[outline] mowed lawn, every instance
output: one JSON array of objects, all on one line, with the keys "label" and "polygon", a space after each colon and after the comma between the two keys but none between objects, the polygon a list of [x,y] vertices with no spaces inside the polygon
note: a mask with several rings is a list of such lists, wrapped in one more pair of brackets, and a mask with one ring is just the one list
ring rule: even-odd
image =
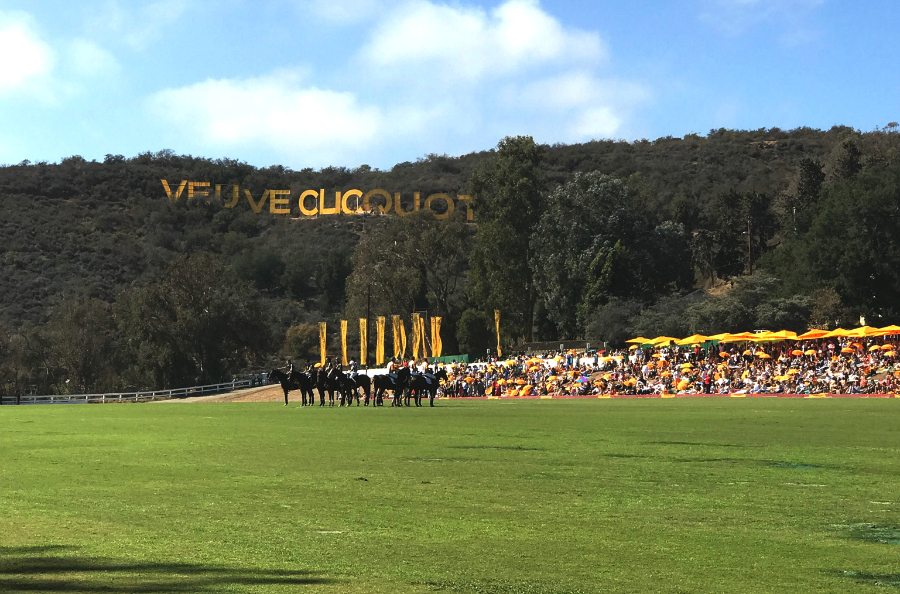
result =
[{"label": "mowed lawn", "polygon": [[891,592],[900,586],[900,400],[811,400],[685,399],[681,400],[595,401],[442,402],[434,409],[305,408],[268,403],[21,406],[0,408],[0,592],[468,592],[491,593],[598,592]]}]

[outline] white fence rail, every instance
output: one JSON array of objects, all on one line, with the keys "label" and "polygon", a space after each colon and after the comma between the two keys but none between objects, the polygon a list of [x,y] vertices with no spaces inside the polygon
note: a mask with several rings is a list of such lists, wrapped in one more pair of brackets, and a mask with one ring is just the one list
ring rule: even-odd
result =
[{"label": "white fence rail", "polygon": [[225,393],[244,388],[260,385],[259,382],[248,379],[243,379],[230,382],[165,390],[130,392],[122,392],[99,394],[53,395],[1,396],[0,401],[4,405],[27,404],[58,404],[132,402],[144,402]]}]

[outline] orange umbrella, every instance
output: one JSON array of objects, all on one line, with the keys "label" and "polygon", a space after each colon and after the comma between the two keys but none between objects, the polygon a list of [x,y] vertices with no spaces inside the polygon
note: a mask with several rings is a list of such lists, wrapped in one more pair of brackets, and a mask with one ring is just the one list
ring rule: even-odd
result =
[{"label": "orange umbrella", "polygon": [[790,354],[794,356],[800,356],[804,355],[804,352],[803,351],[798,349],[793,349]]},{"label": "orange umbrella", "polygon": [[767,353],[763,352],[758,352],[756,355],[757,358],[764,359],[771,359],[771,355]]},{"label": "orange umbrella", "polygon": [[848,347],[843,347],[840,352],[846,354],[854,353],[856,351],[852,348]]},{"label": "orange umbrella", "polygon": [[828,334],[828,330],[814,329],[810,329],[810,330],[796,337],[796,340],[805,340],[816,339],[821,338]]},{"label": "orange umbrella", "polygon": [[879,345],[872,345],[868,350],[869,352],[876,351],[881,349],[881,346]]},{"label": "orange umbrella", "polygon": [[886,351],[893,350],[895,349],[894,345],[888,344],[884,344],[886,345],[882,345],[881,349]]},{"label": "orange umbrella", "polygon": [[817,353],[814,349],[810,349],[806,351],[803,353],[806,355],[816,355]]},{"label": "orange umbrella", "polygon": [[890,350],[883,353],[886,356],[890,357],[894,357],[895,356],[895,352],[894,350]]},{"label": "orange umbrella", "polygon": [[723,358],[726,358],[730,356],[729,353],[723,351],[719,353],[719,356]]},{"label": "orange umbrella", "polygon": [[900,326],[894,325],[883,327],[878,329],[881,335],[896,335],[900,334]]}]

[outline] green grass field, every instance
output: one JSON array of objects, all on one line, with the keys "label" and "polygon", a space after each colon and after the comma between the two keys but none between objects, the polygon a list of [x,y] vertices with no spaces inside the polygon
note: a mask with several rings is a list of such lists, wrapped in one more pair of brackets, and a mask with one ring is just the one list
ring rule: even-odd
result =
[{"label": "green grass field", "polygon": [[686,399],[637,401],[442,402],[436,409],[311,409],[273,404],[84,405],[0,407],[0,592],[465,592],[495,593],[596,592],[892,592],[900,586],[900,400],[777,400]]}]

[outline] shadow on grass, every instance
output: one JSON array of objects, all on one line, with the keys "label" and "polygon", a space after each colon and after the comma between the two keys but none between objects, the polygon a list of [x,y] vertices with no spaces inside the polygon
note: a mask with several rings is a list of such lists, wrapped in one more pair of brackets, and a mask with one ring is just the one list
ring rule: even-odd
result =
[{"label": "shadow on grass", "polygon": [[515,445],[506,446],[498,445],[452,445],[448,448],[457,449],[475,449],[494,450],[517,451],[547,451],[546,448]]},{"label": "shadow on grass", "polygon": [[279,570],[182,563],[137,562],[79,555],[75,547],[55,545],[42,546],[0,547],[0,591],[14,593],[39,592],[64,592],[73,593],[120,592],[126,594],[177,592],[215,592],[244,585],[249,586],[278,585],[299,587],[304,585],[336,583],[331,579],[317,576],[308,570]]},{"label": "shadow on grass", "polygon": [[728,443],[700,442],[680,441],[650,441],[648,442],[644,442],[645,445],[674,445],[697,446],[714,447],[737,448],[743,448],[760,447],[751,445]]},{"label": "shadow on grass", "polygon": [[851,526],[849,532],[849,537],[858,540],[881,544],[900,545],[900,526],[866,523],[856,524]]},{"label": "shadow on grass", "polygon": [[875,573],[847,570],[842,571],[831,571],[830,574],[840,577],[851,579],[860,584],[867,584],[876,586],[900,588],[900,573]]}]

